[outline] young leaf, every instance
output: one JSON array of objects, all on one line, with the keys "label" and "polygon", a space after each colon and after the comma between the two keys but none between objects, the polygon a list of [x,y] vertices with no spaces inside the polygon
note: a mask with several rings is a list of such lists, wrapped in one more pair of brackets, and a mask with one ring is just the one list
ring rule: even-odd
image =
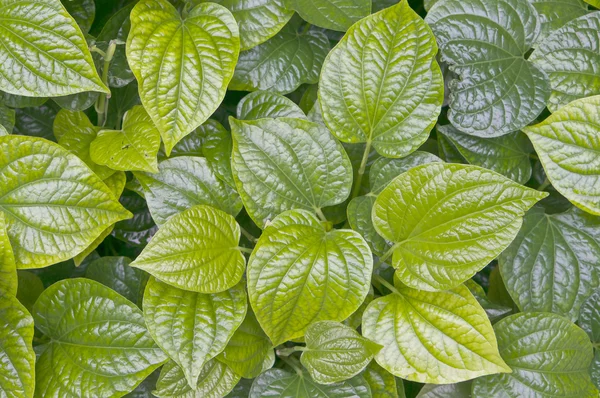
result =
[{"label": "young leaf", "polygon": [[114,170],[131,171],[145,171],[153,173],[158,173],[157,156],[160,145],[160,134],[145,109],[141,106],[135,106],[125,114],[121,131],[111,130],[102,130],[90,144],[90,153],[92,160],[98,164],[107,166]]},{"label": "young leaf", "polygon": [[450,122],[462,132],[483,137],[497,137],[520,129],[535,119],[545,107],[550,93],[550,87],[545,73],[525,58],[540,32],[540,23],[537,12],[528,0],[475,0],[467,2],[460,0],[443,0],[437,2],[425,18],[434,31],[444,61],[450,64],[451,69],[461,78],[450,82],[450,109],[448,115]]},{"label": "young leaf", "polygon": [[395,179],[378,196],[373,208],[373,222],[378,233],[384,238],[394,243],[393,264],[397,275],[404,284],[417,289],[433,291],[452,288],[467,280],[484,267],[507,247],[517,234],[522,223],[522,218],[526,211],[547,194],[520,185],[498,174],[479,167],[454,164],[433,163],[413,168]]},{"label": "young leaf", "polygon": [[245,268],[245,259],[238,246],[241,230],[233,217],[222,211],[209,206],[199,205],[186,210],[173,216],[161,227],[131,266],[142,269],[170,285],[186,290],[202,293],[216,293],[224,291],[236,285],[240,280]]},{"label": "young leaf", "polygon": [[216,109],[224,97],[227,86],[232,76],[239,51],[239,32],[234,18],[226,8],[213,3],[200,4],[189,11],[185,19],[181,18],[176,8],[166,0],[140,0],[131,13],[131,28],[127,43],[127,59],[139,84],[139,92],[143,104],[162,136],[167,155],[178,141],[204,122]]},{"label": "young leaf", "polygon": [[397,380],[394,376],[380,366],[375,361],[371,361],[361,376],[368,382],[372,394],[372,398],[405,398],[404,391],[401,380]]},{"label": "young leaf", "polygon": [[344,32],[353,24],[359,20],[369,15],[371,11],[371,0],[322,0],[316,3],[312,0],[285,0],[287,8],[295,10],[304,20],[310,23],[323,28]]},{"label": "young leaf", "polygon": [[106,286],[112,289],[140,307],[142,307],[142,300],[143,294],[148,278],[148,274],[141,270],[130,267],[131,260],[127,257],[111,256],[106,256],[90,262],[86,270],[86,277],[101,283]]},{"label": "young leaf", "polygon": [[28,398],[33,397],[35,382],[34,372],[35,360],[35,354],[32,347],[32,341],[34,334],[34,323],[32,317],[14,296],[0,292],[0,392],[0,396],[10,398]]},{"label": "young leaf", "polygon": [[550,35],[570,21],[586,14],[589,12],[587,5],[583,0],[530,0],[534,8],[536,9],[541,26],[541,32],[537,39],[536,45],[545,40]]},{"label": "young leaf", "polygon": [[591,382],[588,369],[593,357],[592,346],[585,332],[563,317],[548,313],[520,313],[501,320],[495,327],[500,353],[513,372],[509,374],[499,374],[477,379],[473,382],[472,398],[486,398],[500,396],[529,397],[547,397],[556,396],[586,398],[597,397],[598,393]]},{"label": "young leaf", "polygon": [[106,227],[120,220],[128,219],[132,215],[118,203],[109,189],[81,160],[58,145],[42,139],[16,136],[0,137],[0,152],[4,154],[0,161],[2,185],[0,185],[0,209],[5,214],[8,232],[18,268],[38,268],[69,259],[86,248]]},{"label": "young leaf", "polygon": [[369,148],[372,144],[379,154],[390,157],[405,157],[425,142],[440,112],[443,99],[443,83],[441,71],[435,59],[437,48],[432,32],[425,22],[410,8],[407,0],[403,0],[398,4],[370,16],[353,25],[335,48],[329,53],[324,64],[319,84],[319,96],[323,119],[332,132],[343,142],[366,142]]},{"label": "young leaf", "polygon": [[7,231],[6,218],[4,213],[0,212],[0,296],[7,295],[13,296],[17,294],[18,280],[15,260],[10,242]]},{"label": "young leaf", "polygon": [[239,120],[253,120],[265,118],[272,118],[285,117],[305,119],[306,115],[293,101],[286,97],[269,91],[257,91],[247,95],[238,103],[236,116]]},{"label": "young leaf", "polygon": [[200,370],[198,381],[194,388],[190,387],[181,368],[175,362],[170,361],[163,366],[153,396],[160,398],[220,398],[225,396],[233,389],[240,379],[228,366],[214,359],[204,364]]},{"label": "young leaf", "polygon": [[97,282],[80,278],[60,281],[46,289],[35,304],[33,314],[36,327],[51,340],[45,347],[36,364],[36,397],[56,396],[67,397],[80,397],[92,392],[98,396],[121,396],[130,391],[155,369],[165,362],[167,357],[155,344],[145,326],[142,313],[137,306],[107,287]]},{"label": "young leaf", "polygon": [[492,327],[484,311],[473,296],[465,286],[459,286],[451,290],[438,292],[419,291],[407,287],[397,288],[397,292],[374,300],[369,306],[363,316],[362,332],[365,337],[384,346],[375,357],[377,363],[394,375],[405,379],[422,383],[444,384],[458,382],[489,374],[511,371],[500,356]]},{"label": "young leaf", "polygon": [[343,148],[325,127],[302,119],[280,118],[278,119],[262,119],[254,121],[239,121],[231,118],[233,142],[232,166],[237,187],[249,215],[258,226],[262,227],[265,223],[284,211],[294,209],[303,209],[312,211],[343,202],[349,195],[352,182],[352,166]]},{"label": "young leaf", "polygon": [[597,153],[600,149],[600,95],[579,100],[573,102],[554,113],[541,123],[523,129],[532,142],[542,164],[547,177],[554,188],[576,206],[591,214],[600,215],[600,158]]},{"label": "young leaf", "polygon": [[207,294],[186,291],[173,287],[152,277],[146,286],[143,303],[144,317],[150,333],[156,342],[182,370],[190,387],[194,388],[198,384],[198,380],[205,364],[224,350],[230,338],[243,321],[246,314],[247,302],[245,289],[239,285],[221,293]]},{"label": "young leaf", "polygon": [[358,309],[369,291],[372,266],[372,257],[366,242],[358,233],[348,230],[329,230],[312,214],[303,210],[291,210],[280,215],[263,231],[249,260],[247,276],[250,302],[263,329],[276,346],[288,340],[303,336],[310,324],[322,320],[342,321]]}]

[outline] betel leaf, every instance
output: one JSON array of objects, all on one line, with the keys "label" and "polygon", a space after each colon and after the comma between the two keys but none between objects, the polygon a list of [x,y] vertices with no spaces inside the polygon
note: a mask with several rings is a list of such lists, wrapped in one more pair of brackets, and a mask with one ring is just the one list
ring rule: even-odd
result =
[{"label": "betel leaf", "polygon": [[235,188],[231,167],[232,140],[231,133],[224,128],[219,122],[213,120],[209,120],[198,128],[205,131],[206,138],[203,144],[202,151],[215,175],[230,186]]},{"label": "betel leaf", "polygon": [[267,41],[251,49],[240,53],[233,77],[229,86],[230,90],[250,91],[263,90],[282,94],[289,93],[297,89],[303,83],[313,84],[318,82],[320,71],[329,48],[329,42],[326,35],[321,32],[311,30],[305,33],[297,33],[295,25],[290,23],[274,36]]},{"label": "betel leaf", "polygon": [[15,260],[10,242],[7,231],[6,219],[4,213],[0,212],[0,296],[5,295],[9,295],[13,296],[17,294],[18,278]]},{"label": "betel leaf", "polygon": [[60,108],[73,111],[83,111],[89,108],[93,105],[100,95],[100,93],[96,92],[87,91],[80,93],[59,97],[54,97],[53,100]]},{"label": "betel leaf", "polygon": [[152,393],[155,389],[158,378],[160,373],[160,369],[157,369],[141,383],[130,393],[124,396],[124,398],[153,398],[154,396]]},{"label": "betel leaf", "polygon": [[32,272],[26,271],[18,271],[18,287],[16,295],[17,298],[26,309],[31,313],[35,302],[44,289],[44,285],[39,276],[38,276]]},{"label": "betel leaf", "polygon": [[537,39],[536,46],[555,31],[560,28],[568,22],[572,20],[588,13],[588,8],[586,3],[582,0],[530,0],[534,8],[536,9],[541,26],[541,32]]},{"label": "betel leaf", "polygon": [[288,8],[294,10],[306,21],[317,26],[338,31],[346,31],[351,25],[370,14],[371,10],[371,0],[322,0],[318,1],[310,0],[283,0]]},{"label": "betel leaf", "polygon": [[36,363],[36,397],[58,396],[63,397],[82,397],[92,392],[97,396],[121,396],[132,390],[168,358],[155,344],[146,328],[141,310],[131,302],[107,287],[95,281],[78,278],[59,281],[44,291],[34,306],[33,313],[36,327],[51,340],[44,348]]},{"label": "betel leaf", "polygon": [[297,118],[306,118],[306,116],[299,106],[287,97],[268,91],[256,91],[247,95],[238,103],[236,115],[239,120],[253,120],[265,118],[292,117]]},{"label": "betel leaf", "polygon": [[15,110],[10,108],[6,106],[0,105],[0,126],[4,127],[7,132],[12,132],[15,124]]},{"label": "betel leaf", "polygon": [[450,122],[462,132],[483,137],[495,137],[521,129],[535,119],[545,107],[550,91],[548,80],[544,72],[524,58],[539,35],[541,27],[537,12],[528,0],[475,0],[467,2],[460,0],[440,0],[428,13],[426,20],[431,26],[440,47],[442,58],[460,78],[450,81],[450,109],[448,115]]},{"label": "betel leaf", "polygon": [[403,0],[398,4],[363,19],[351,27],[341,41],[329,54],[324,64],[319,84],[319,96],[323,119],[332,132],[343,142],[366,142],[368,147],[372,145],[380,154],[390,157],[404,157],[418,148],[427,138],[440,112],[443,99],[443,81],[441,71],[435,59],[437,48],[432,32],[425,22],[410,8],[407,0]]},{"label": "betel leaf", "polygon": [[95,15],[95,4],[93,0],[62,0],[62,3],[68,12],[75,20],[83,32],[86,33],[88,32],[93,22]]},{"label": "betel leaf", "polygon": [[84,37],[74,20],[65,9],[59,0],[30,0],[26,1],[2,0],[0,4],[2,11],[0,15],[0,40],[3,44],[0,48],[0,57],[3,61],[0,65],[0,90],[13,94],[35,97],[58,96],[88,91],[110,92],[102,82],[96,71]]},{"label": "betel leaf", "polygon": [[523,129],[532,142],[542,164],[547,177],[554,188],[576,206],[591,214],[600,215],[600,158],[598,154],[600,150],[600,96],[595,96],[574,101],[568,105],[558,110],[541,123]]},{"label": "betel leaf", "polygon": [[598,67],[600,60],[600,11],[579,17],[571,21],[561,28],[555,31],[539,44],[538,48],[531,54],[530,61],[547,73],[552,90],[548,103],[548,108],[553,112],[572,101],[577,99],[600,94],[600,71]]},{"label": "betel leaf", "polygon": [[3,91],[0,91],[0,104],[13,108],[39,107],[45,103],[49,99],[44,97],[29,97],[7,93]]},{"label": "betel leaf", "polygon": [[242,204],[234,189],[216,177],[205,158],[186,156],[182,156],[160,162],[157,173],[134,173],[144,188],[145,196],[148,206],[154,220],[158,225],[162,225],[172,216],[193,206],[203,204],[210,205],[234,216],[241,210]]},{"label": "betel leaf", "polygon": [[55,142],[55,138],[53,134],[53,122],[58,111],[50,104],[44,104],[37,107],[28,107],[17,109],[15,111],[15,125],[12,133],[18,135],[24,135],[44,138]]},{"label": "betel leaf", "polygon": [[581,313],[578,322],[580,326],[588,335],[593,344],[598,348],[600,341],[600,290],[596,290],[586,299],[581,307]]},{"label": "betel leaf", "polygon": [[411,287],[424,290],[442,290],[454,287],[467,280],[484,267],[507,247],[517,234],[522,223],[522,218],[526,211],[547,194],[520,185],[496,173],[476,166],[438,163],[432,163],[413,168],[396,178],[380,193],[373,207],[373,222],[378,233],[387,240],[393,242],[393,263],[397,275],[403,283]]},{"label": "betel leaf", "polygon": [[125,190],[121,196],[120,201],[126,209],[130,211],[133,215],[131,219],[120,221],[115,225],[112,235],[116,238],[133,246],[145,246],[156,231],[157,227],[152,218],[145,200],[139,195],[129,190]]},{"label": "betel leaf", "polygon": [[141,270],[128,266],[132,262],[128,257],[116,256],[102,257],[91,262],[87,267],[85,276],[90,279],[97,281],[112,289],[140,307],[142,306],[142,300],[143,294],[148,278],[148,274]]},{"label": "betel leaf", "polygon": [[512,312],[512,307],[510,307],[500,304],[494,302],[489,299],[482,286],[481,286],[476,282],[472,279],[465,281],[464,285],[470,290],[470,291],[485,311],[487,315],[491,322],[494,322],[504,317]]},{"label": "betel leaf", "polygon": [[34,370],[35,364],[35,354],[32,347],[32,341],[34,334],[34,321],[23,305],[13,296],[0,292],[0,396],[10,398],[28,398],[33,397],[35,382]]},{"label": "betel leaf", "polygon": [[131,28],[127,42],[127,60],[138,82],[141,101],[160,132],[168,155],[175,144],[205,121],[217,108],[224,97],[227,86],[232,76],[239,51],[239,33],[235,19],[225,7],[212,3],[205,3],[192,8],[183,20],[176,8],[166,0],[140,0],[131,13]]},{"label": "betel leaf", "polygon": [[501,397],[569,397],[588,398],[597,397],[598,393],[591,382],[588,369],[593,357],[592,346],[585,332],[560,315],[547,313],[520,313],[503,319],[494,326],[501,355],[512,370],[512,374],[499,374],[476,379],[473,384],[472,396],[476,398]]},{"label": "betel leaf", "polygon": [[239,249],[240,227],[232,216],[222,211],[209,206],[199,205],[172,216],[158,231],[136,260],[130,265],[144,270],[168,284],[187,290],[203,293],[215,293],[227,290],[239,283],[245,268],[245,259]]},{"label": "betel leaf", "polygon": [[156,342],[175,363],[181,368],[190,387],[194,388],[198,383],[199,377],[205,364],[224,350],[230,338],[243,321],[246,314],[247,304],[246,292],[243,286],[239,285],[221,293],[205,294],[181,290],[151,277],[146,287],[143,302],[144,318],[149,331]]},{"label": "betel leaf", "polygon": [[471,390],[472,386],[470,382],[462,382],[464,383],[459,383],[442,385],[428,384],[424,386],[419,392],[416,398],[471,398]]},{"label": "betel leaf", "polygon": [[342,321],[358,309],[369,291],[372,266],[372,257],[367,244],[358,233],[348,230],[330,230],[312,214],[303,210],[293,210],[281,214],[272,221],[263,232],[249,260],[247,276],[250,302],[263,329],[275,345],[304,335],[310,324],[322,320]]},{"label": "betel leaf", "polygon": [[375,361],[371,361],[365,370],[362,375],[369,385],[371,390],[372,398],[405,398],[404,389],[401,380],[397,380],[394,376],[380,366]]},{"label": "betel leaf", "polygon": [[458,151],[462,157],[466,159],[468,163],[486,168],[497,172],[521,184],[525,184],[531,178],[532,170],[530,155],[533,151],[531,144],[525,135],[519,132],[512,133],[499,137],[485,138],[463,133],[458,130],[451,125],[437,126],[437,131],[450,141]]},{"label": "betel leaf", "polygon": [[329,321],[321,321],[311,324],[306,330],[305,338],[306,346],[302,350],[301,362],[310,374],[313,380],[320,384],[331,384],[349,379],[364,370],[374,356],[382,347],[361,336],[357,331],[350,327],[337,322]]},{"label": "betel leaf", "polygon": [[5,214],[8,232],[18,268],[35,268],[44,267],[70,258],[82,251],[106,228],[117,221],[129,218],[132,215],[119,204],[107,186],[77,157],[58,145],[42,139],[18,136],[0,137],[0,175],[3,182],[0,186],[0,210]]}]

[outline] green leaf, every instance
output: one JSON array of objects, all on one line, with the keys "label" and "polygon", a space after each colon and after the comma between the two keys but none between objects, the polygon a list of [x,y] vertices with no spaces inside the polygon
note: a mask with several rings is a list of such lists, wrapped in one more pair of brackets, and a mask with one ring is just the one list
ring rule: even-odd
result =
[{"label": "green leaf", "polygon": [[553,112],[573,101],[582,98],[600,94],[600,72],[597,67],[600,60],[600,11],[579,17],[571,21],[547,37],[531,55],[530,60],[548,75],[552,92],[548,101],[548,108]]},{"label": "green leaf", "polygon": [[154,221],[160,226],[164,224],[169,218],[178,213],[193,206],[203,204],[212,206],[234,216],[238,214],[242,207],[240,199],[235,190],[216,177],[205,158],[186,156],[182,156],[160,162],[157,174],[144,173],[134,173],[144,188],[146,200]]},{"label": "green leaf", "polygon": [[33,305],[39,296],[44,290],[44,286],[40,278],[32,272],[26,271],[18,271],[18,289],[16,295],[17,298],[29,312],[32,312]]},{"label": "green leaf", "polygon": [[459,79],[450,80],[450,108],[447,119],[462,132],[483,137],[497,137],[520,129],[535,119],[545,107],[550,93],[549,83],[544,72],[524,58],[539,35],[541,27],[537,12],[528,0],[474,0],[467,3],[461,0],[438,1],[429,12],[426,19],[435,34],[444,61],[450,65],[451,70],[457,74]]},{"label": "green leaf", "polygon": [[62,108],[67,110],[74,111],[83,111],[90,108],[96,101],[101,93],[88,91],[84,92],[60,97],[54,97],[53,101]]},{"label": "green leaf", "polygon": [[413,168],[396,178],[380,193],[373,207],[373,222],[378,233],[384,238],[394,243],[393,264],[397,275],[404,284],[417,289],[433,291],[452,288],[467,280],[484,267],[506,248],[518,233],[524,213],[547,194],[520,185],[496,173],[479,167],[454,164],[432,163]]},{"label": "green leaf", "polygon": [[205,364],[200,370],[198,381],[193,390],[187,383],[184,373],[181,369],[175,362],[171,361],[164,365],[159,378],[156,391],[153,391],[153,395],[160,398],[220,398],[225,396],[233,389],[240,379],[228,366],[214,359]]},{"label": "green leaf", "polygon": [[109,92],[108,88],[103,84],[95,69],[86,41],[75,21],[58,0],[41,0],[18,2],[11,0],[1,0],[0,5],[2,12],[0,19],[0,42],[4,43],[0,50],[0,57],[3,61],[0,65],[0,89],[8,93],[34,97],[57,96],[72,94],[87,91]]},{"label": "green leaf", "polygon": [[544,40],[556,30],[560,28],[570,21],[586,14],[589,12],[587,5],[583,0],[529,0],[537,11],[539,20],[541,24],[541,31],[537,41],[536,45]]},{"label": "green leaf", "polygon": [[320,384],[331,384],[351,378],[364,370],[374,356],[382,347],[361,336],[357,331],[350,327],[337,322],[329,321],[320,321],[311,324],[306,330],[305,339],[306,347],[302,349],[301,363],[309,372],[313,380]]},{"label": "green leaf", "polygon": [[153,173],[158,173],[157,156],[160,145],[160,134],[145,109],[141,106],[135,106],[125,114],[122,130],[101,130],[90,146],[90,154],[93,161],[99,164],[107,166],[114,170],[131,171],[147,171]]},{"label": "green leaf", "polygon": [[11,108],[19,108],[34,107],[38,107],[44,104],[48,99],[44,97],[29,97],[12,94],[0,91],[0,103]]},{"label": "green leaf", "polygon": [[492,327],[484,311],[466,287],[461,285],[451,290],[436,292],[419,291],[406,287],[397,288],[397,292],[374,300],[369,306],[363,316],[362,332],[365,337],[385,347],[375,356],[377,363],[394,375],[405,379],[422,383],[444,384],[458,382],[489,374],[511,371],[500,356]]},{"label": "green leaf", "polygon": [[2,105],[0,105],[0,126],[5,128],[7,133],[12,132],[15,124],[15,110]]},{"label": "green leaf", "polygon": [[143,294],[148,278],[148,274],[141,270],[130,267],[131,260],[127,257],[117,256],[106,256],[90,262],[86,270],[86,277],[101,283],[106,286],[114,290],[130,301],[136,304],[141,308]]},{"label": "green leaf", "polygon": [[471,398],[471,383],[469,382],[460,383],[443,385],[428,384],[423,387],[420,391],[416,398]]},{"label": "green leaf", "polygon": [[345,32],[351,25],[370,14],[371,10],[371,0],[323,0],[316,2],[312,0],[285,0],[287,8],[295,10],[303,19],[311,24],[328,29]]},{"label": "green leaf", "polygon": [[34,334],[34,323],[32,317],[14,296],[0,294],[0,392],[0,396],[14,398],[26,398],[33,397],[35,382],[34,376],[35,356],[32,346],[32,341]]},{"label": "green leaf", "polygon": [[580,326],[588,335],[590,339],[597,347],[600,342],[600,290],[596,290],[586,299],[581,307],[581,313],[578,322]]},{"label": "green leaf", "polygon": [[51,141],[55,141],[55,138],[53,134],[53,122],[58,111],[53,107],[47,104],[36,107],[28,107],[15,110],[15,125],[12,133],[16,135],[21,135],[39,137],[47,139]]},{"label": "green leaf", "polygon": [[246,316],[247,304],[246,292],[243,286],[239,285],[221,293],[207,294],[186,291],[173,287],[152,277],[146,287],[143,301],[144,317],[150,333],[156,342],[182,370],[190,387],[196,386],[203,367],[209,360],[215,357],[224,350],[229,340]]},{"label": "green leaf", "polygon": [[156,370],[149,376],[130,393],[124,396],[126,398],[152,398],[155,396],[151,393],[155,390],[156,384],[161,370]]},{"label": "green leaf", "polygon": [[217,108],[223,99],[237,60],[239,51],[239,32],[234,18],[226,8],[213,3],[200,4],[189,11],[186,18],[182,19],[175,7],[166,0],[140,0],[131,13],[131,28],[126,45],[128,62],[139,84],[139,92],[143,104],[162,136],[167,155],[178,141],[203,123]]},{"label": "green leaf", "polygon": [[0,160],[1,178],[4,182],[0,187],[0,210],[5,213],[8,232],[18,268],[38,268],[69,259],[86,248],[110,225],[120,220],[128,219],[132,215],[118,203],[109,189],[81,160],[58,145],[42,139],[16,136],[0,137],[0,152],[4,155]]},{"label": "green leaf", "polygon": [[352,166],[343,148],[325,127],[302,119],[281,118],[277,119],[262,119],[254,121],[239,121],[231,118],[233,142],[232,166],[237,187],[249,215],[258,226],[262,227],[266,222],[286,210],[297,209],[314,210],[344,202],[349,195],[352,182]]},{"label": "green leaf", "polygon": [[330,230],[312,214],[303,210],[294,210],[278,215],[262,233],[249,260],[247,276],[250,302],[263,329],[276,346],[288,340],[303,336],[311,323],[323,320],[342,321],[358,309],[368,293],[372,268],[371,253],[365,241],[358,233],[348,230]]},{"label": "green leaf", "polygon": [[235,187],[231,167],[232,140],[231,133],[224,128],[219,122],[210,119],[198,128],[203,130],[206,138],[202,146],[202,151],[215,175],[234,189]]},{"label": "green leaf", "polygon": [[462,157],[464,157],[468,163],[489,169],[505,176],[521,184],[525,184],[531,177],[532,171],[530,155],[533,151],[531,144],[525,135],[519,132],[511,133],[500,137],[484,138],[463,133],[458,130],[451,125],[438,126],[437,130],[454,145]]},{"label": "green leaf", "polygon": [[554,188],[576,206],[591,214],[600,215],[600,158],[597,154],[600,150],[600,95],[575,101],[557,111],[541,123],[523,129],[532,142],[542,164],[547,177]]},{"label": "green leaf", "polygon": [[474,380],[472,394],[473,398],[506,397],[567,397],[588,398],[597,397],[598,393],[591,382],[588,369],[593,357],[592,346],[585,332],[566,319],[558,315],[547,313],[520,313],[501,320],[495,326],[500,352],[503,358],[512,369],[513,373],[488,376]]},{"label": "green leaf", "polygon": [[594,358],[590,367],[590,374],[592,381],[598,390],[599,387],[600,389],[600,351],[596,351]]},{"label": "green leaf", "polygon": [[209,206],[199,205],[172,216],[158,231],[136,260],[130,265],[144,270],[168,284],[187,290],[203,293],[215,293],[224,291],[236,285],[240,280],[245,268],[245,259],[239,249],[240,230],[239,226],[231,215]]},{"label": "green leaf", "polygon": [[109,104],[107,118],[105,126],[116,129],[120,128],[122,118],[125,113],[136,105],[141,104],[138,92],[138,87],[137,82],[134,81],[122,88],[112,88],[112,95]]},{"label": "green leaf", "polygon": [[369,180],[371,188],[370,192],[376,196],[393,180],[398,176],[417,166],[431,163],[442,162],[441,158],[427,152],[417,151],[401,159],[379,158],[372,164],[369,173]]},{"label": "green leaf", "polygon": [[487,296],[483,288],[476,282],[472,280],[467,280],[464,284],[470,291],[485,311],[487,315],[491,322],[494,322],[502,318],[512,312],[512,307],[506,306],[492,302]]},{"label": "green leaf", "polygon": [[88,32],[94,20],[95,14],[95,5],[94,0],[61,0],[64,7],[77,23],[83,32],[86,33]]},{"label": "green leaf", "polygon": [[253,120],[266,118],[291,117],[305,119],[306,115],[293,101],[286,97],[269,91],[257,91],[247,95],[238,103],[237,110],[237,118],[241,120]]},{"label": "green leaf", "polygon": [[260,326],[252,309],[248,307],[248,311],[244,320],[232,336],[223,352],[218,356],[218,360],[225,364],[241,377],[248,378],[253,378],[259,375],[263,370],[264,363],[269,361],[270,358],[274,359],[273,347],[269,339]]},{"label": "green leaf", "polygon": [[[362,375],[369,385],[372,393],[372,398],[405,398],[405,394],[399,394],[396,378],[384,369],[379,366],[375,361],[372,361],[365,370]],[[398,380],[398,384],[402,385],[402,382]]]},{"label": "green leaf", "polygon": [[236,66],[234,75],[229,86],[230,90],[248,91],[265,90],[275,93],[286,94],[294,91],[303,83],[313,84],[318,82],[321,69],[324,60],[329,50],[329,41],[323,33],[315,31],[309,31],[305,33],[297,33],[294,24],[289,24],[267,41],[249,50],[241,52]]},{"label": "green leaf", "polygon": [[36,364],[36,397],[58,396],[63,397],[82,397],[92,392],[97,396],[121,396],[132,390],[167,359],[166,355],[156,346],[146,328],[141,310],[131,302],[99,282],[78,278],[59,281],[44,291],[34,306],[33,314],[37,328],[50,339]]},{"label": "green leaf", "polygon": [[152,218],[145,200],[137,194],[126,189],[120,199],[120,201],[126,209],[133,213],[133,217],[130,219],[117,222],[112,233],[114,237],[133,246],[145,246],[156,231],[157,227]]},{"label": "green leaf", "polygon": [[382,238],[376,231],[372,221],[372,210],[377,197],[374,195],[367,195],[354,198],[349,203],[346,210],[347,212],[347,219],[351,228],[361,234],[375,255],[379,257],[383,256],[391,247],[391,243]]},{"label": "green leaf", "polygon": [[7,231],[6,219],[4,213],[0,212],[0,296],[5,295],[15,296],[17,292],[18,282],[16,266],[15,260]]},{"label": "green leaf", "polygon": [[443,81],[441,71],[435,59],[437,48],[433,35],[429,27],[409,6],[407,0],[403,0],[398,4],[368,17],[353,25],[339,43],[329,54],[324,64],[319,85],[319,95],[323,120],[340,141],[353,143],[366,142],[368,146],[372,145],[383,156],[398,158],[408,155],[425,142],[439,115],[443,99]]}]

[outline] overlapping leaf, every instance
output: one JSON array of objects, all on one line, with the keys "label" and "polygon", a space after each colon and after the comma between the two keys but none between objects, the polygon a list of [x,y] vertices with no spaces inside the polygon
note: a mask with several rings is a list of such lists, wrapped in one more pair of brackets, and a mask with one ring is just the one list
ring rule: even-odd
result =
[{"label": "overlapping leaf", "polygon": [[304,112],[290,99],[281,95],[267,91],[256,91],[247,95],[238,103],[237,110],[237,118],[241,120],[254,120],[264,118],[293,117],[294,118],[306,118]]},{"label": "overlapping leaf", "polygon": [[131,262],[130,258],[119,256],[108,256],[94,260],[87,266],[86,273],[86,277],[101,283],[109,287],[129,300],[141,307],[143,294],[148,278],[148,274],[141,270],[128,266]]},{"label": "overlapping leaf", "polygon": [[351,25],[370,14],[371,8],[371,0],[322,0],[318,1],[310,0],[284,0],[287,7],[296,11],[306,21],[317,26],[338,31],[346,31]]},{"label": "overlapping leaf", "polygon": [[175,362],[171,361],[164,365],[157,383],[156,390],[152,392],[153,396],[160,398],[220,398],[225,396],[233,389],[240,379],[228,366],[214,359],[205,364],[200,370],[197,384],[193,388],[189,386],[182,370]]}]

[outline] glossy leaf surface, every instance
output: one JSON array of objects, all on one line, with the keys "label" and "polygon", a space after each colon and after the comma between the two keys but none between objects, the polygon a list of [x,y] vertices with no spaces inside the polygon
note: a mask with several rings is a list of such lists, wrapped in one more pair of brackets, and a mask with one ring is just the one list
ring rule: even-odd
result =
[{"label": "glossy leaf surface", "polygon": [[193,389],[189,386],[182,370],[173,361],[169,361],[162,369],[157,385],[157,389],[153,391],[153,395],[160,398],[221,398],[231,391],[240,379],[235,373],[224,364],[216,360],[211,360],[204,365],[200,370],[198,382]]},{"label": "glossy leaf surface", "polygon": [[285,0],[287,7],[296,11],[306,21],[317,26],[338,31],[346,31],[351,25],[370,14],[371,8],[371,0],[323,0],[319,1],[309,0]]}]

